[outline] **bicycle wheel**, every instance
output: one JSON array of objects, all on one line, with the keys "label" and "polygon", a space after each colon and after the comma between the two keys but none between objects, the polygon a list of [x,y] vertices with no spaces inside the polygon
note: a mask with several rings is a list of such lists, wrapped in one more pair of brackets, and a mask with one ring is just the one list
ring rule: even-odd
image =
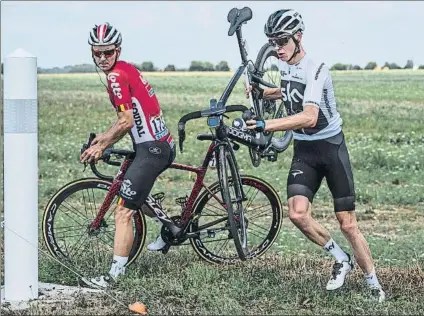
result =
[{"label": "bicycle wheel", "polygon": [[[79,271],[86,273],[97,273],[107,268],[112,261],[114,240],[114,212],[118,195],[114,196],[109,209],[101,220],[99,228],[94,231],[89,231],[89,226],[95,218],[111,186],[111,182],[94,178],[75,180],[61,188],[48,203],[44,212],[42,224],[43,239],[51,255],[72,264],[74,268],[79,268]],[[141,252],[144,245],[146,233],[146,224],[144,216],[139,209],[133,217],[134,241],[126,267],[134,262]]]},{"label": "bicycle wheel", "polygon": [[[203,191],[194,204],[194,216],[189,228],[190,233],[196,233],[196,237],[190,239],[190,243],[200,258],[212,264],[234,264],[240,261],[238,253],[230,243],[231,237],[228,231],[228,226],[226,218],[228,214],[218,197],[221,188],[218,180]],[[259,178],[248,175],[241,175],[241,180],[246,199],[244,203],[244,214],[247,230],[247,245],[248,251],[245,259],[250,260],[261,257],[272,246],[280,231],[283,219],[283,211],[281,202],[277,193],[270,184]]]},{"label": "bicycle wheel", "polygon": [[[247,235],[243,210],[243,198],[241,186],[241,182],[233,152],[230,143],[219,147],[219,170],[218,174],[221,185],[221,193],[224,204],[226,206],[228,214],[228,220],[230,227],[230,232],[237,252],[241,260],[246,260],[247,246]],[[233,190],[234,196],[231,195]]]},{"label": "bicycle wheel", "polygon": [[[258,72],[258,74],[264,81],[272,84],[279,87],[281,83],[281,76],[280,72],[278,68],[278,62],[279,58],[277,53],[274,47],[270,44],[266,42],[261,48],[257,56],[255,63],[255,67]],[[272,109],[264,107],[264,112],[270,113]],[[274,102],[275,105],[275,101],[269,101],[270,103]],[[272,106],[269,103],[268,106]]]}]

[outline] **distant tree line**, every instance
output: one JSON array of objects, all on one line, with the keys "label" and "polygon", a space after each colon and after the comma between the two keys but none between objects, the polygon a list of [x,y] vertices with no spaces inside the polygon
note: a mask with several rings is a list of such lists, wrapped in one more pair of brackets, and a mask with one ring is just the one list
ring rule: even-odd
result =
[{"label": "distant tree line", "polygon": [[[407,60],[406,65],[402,67],[395,63],[392,63],[386,62],[380,67],[376,62],[372,61],[373,62],[368,62],[366,66],[362,69],[367,70],[372,70],[380,68],[383,69],[412,69],[414,68],[414,64],[412,60]],[[339,63],[336,63],[329,69],[334,70],[362,70],[361,66],[356,65]],[[417,69],[424,69],[424,65],[420,65]]]},{"label": "distant tree line", "polygon": [[[173,71],[230,71],[229,64],[225,61],[221,61],[215,65],[213,63],[205,61],[192,61],[188,69],[184,68],[178,68],[171,64],[168,65],[163,69],[156,68],[152,61],[148,61],[139,64],[137,63],[131,63],[135,66],[140,70],[145,72],[166,71],[166,72]],[[38,66],[38,73],[91,73],[96,72],[96,67],[91,63],[89,64],[69,65],[64,67],[42,68]],[[1,72],[3,75],[3,62],[1,65]]]},{"label": "distant tree line", "polygon": [[[213,63],[206,61],[196,61],[191,62],[189,68],[178,68],[171,64],[168,65],[162,69],[155,67],[154,63],[150,61],[139,63],[131,63],[134,65],[140,70],[146,72],[154,72],[165,71],[163,72],[182,71],[230,71],[229,64],[225,61],[221,61],[215,65]],[[380,66],[374,61],[370,62],[363,68],[357,65],[338,63],[332,65],[330,69],[335,71],[340,70],[360,70],[389,69],[414,69],[414,64],[412,60],[408,60],[403,68],[395,63],[384,62],[384,65]],[[63,67],[44,68],[38,67],[38,73],[92,73],[97,71],[93,63],[88,64],[70,65]],[[278,67],[273,64],[270,69],[278,71]],[[417,69],[424,69],[424,65],[420,65]],[[3,63],[1,63],[1,72],[3,75]]]}]

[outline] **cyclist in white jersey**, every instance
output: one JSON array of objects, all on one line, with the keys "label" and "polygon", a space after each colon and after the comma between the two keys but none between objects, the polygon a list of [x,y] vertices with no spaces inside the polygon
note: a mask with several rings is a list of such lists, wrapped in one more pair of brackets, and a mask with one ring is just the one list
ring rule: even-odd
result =
[{"label": "cyclist in white jersey", "polygon": [[301,44],[303,32],[305,28],[301,15],[293,9],[275,11],[268,19],[264,31],[271,44],[275,46],[279,57],[279,69],[281,73],[281,87],[263,89],[257,86],[246,87],[246,94],[255,88],[262,99],[282,99],[289,117],[262,121],[251,120],[247,121],[248,128],[260,131],[278,131],[293,130],[294,146],[294,153],[287,181],[287,194],[290,219],[302,232],[305,236],[335,257],[332,275],[326,286],[327,290],[335,290],[341,287],[354,266],[353,258],[334,241],[327,230],[311,217],[311,208],[314,197],[325,177],[333,198],[334,209],[342,232],[352,247],[354,256],[364,275],[372,294],[381,302],[385,300],[385,294],[377,278],[370,250],[366,241],[359,229],[355,214],[355,196],[354,183],[349,156],[342,130],[342,120],[337,109],[332,79],[328,66],[321,62],[316,62],[306,54]]}]

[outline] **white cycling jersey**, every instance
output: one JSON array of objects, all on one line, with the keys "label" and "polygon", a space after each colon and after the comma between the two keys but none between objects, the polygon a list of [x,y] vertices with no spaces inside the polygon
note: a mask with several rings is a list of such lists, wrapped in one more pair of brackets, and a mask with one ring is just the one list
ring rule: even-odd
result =
[{"label": "white cycling jersey", "polygon": [[316,63],[306,55],[296,64],[290,65],[280,59],[278,65],[281,75],[281,91],[284,104],[288,115],[293,115],[303,111],[304,105],[316,105],[319,109],[318,119],[315,127],[299,129],[293,131],[293,138],[299,140],[315,140],[328,138],[338,134],[341,130],[342,120],[337,109],[332,78],[328,67],[323,63]]}]

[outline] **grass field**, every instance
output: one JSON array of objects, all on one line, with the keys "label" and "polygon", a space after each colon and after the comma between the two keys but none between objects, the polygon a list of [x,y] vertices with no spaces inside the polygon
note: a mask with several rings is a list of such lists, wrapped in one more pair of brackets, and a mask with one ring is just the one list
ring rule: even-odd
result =
[{"label": "grass field", "polygon": [[[358,223],[369,243],[376,265],[378,275],[387,295],[387,301],[379,306],[367,299],[364,279],[358,265],[345,287],[336,293],[326,293],[325,285],[330,275],[332,259],[303,236],[287,218],[285,184],[292,152],[291,147],[273,163],[264,160],[257,169],[251,166],[247,149],[242,146],[236,154],[243,173],[258,176],[272,184],[279,194],[284,206],[284,223],[278,238],[266,255],[254,261],[229,267],[215,267],[199,260],[190,247],[172,248],[167,255],[144,251],[123,280],[111,293],[127,305],[138,300],[146,304],[151,314],[212,314],[216,315],[241,314],[248,315],[271,314],[361,314],[424,314],[424,143],[424,71],[383,71],[333,72],[338,107],[343,119],[344,131],[351,157],[356,186]],[[82,173],[83,166],[78,162],[79,150],[90,132],[104,132],[116,117],[98,75],[39,75],[39,202],[40,218],[49,199],[60,187],[74,179],[91,176],[89,169]],[[187,112],[208,108],[210,98],[219,98],[232,73],[207,74],[203,73],[168,74],[147,72],[146,77],[155,90],[163,108],[165,119],[173,134],[177,138],[177,120]],[[39,313],[43,314],[68,315],[79,313],[112,315],[129,313],[119,304],[104,295],[94,300],[78,297],[72,302],[54,306],[40,306],[35,310],[27,310],[21,314]],[[199,165],[209,143],[196,140],[196,134],[208,132],[205,119],[187,123],[187,135],[183,153],[178,152],[176,162]],[[166,191],[165,205],[172,206],[175,198],[188,194],[194,179],[181,171],[169,170],[162,175],[154,187],[154,192]],[[313,213],[316,219],[330,230],[335,240],[347,250],[348,245],[340,232],[333,212],[332,199],[324,181],[314,204]],[[77,285],[75,276],[40,252],[40,281]],[[241,81],[227,104],[246,104]],[[149,219],[147,244],[156,236],[157,228]],[[114,147],[129,148],[130,143],[127,137]],[[215,180],[215,173],[210,173],[207,179],[209,183]],[[90,266],[89,254],[83,254]],[[45,248],[40,240],[40,249]]]}]

